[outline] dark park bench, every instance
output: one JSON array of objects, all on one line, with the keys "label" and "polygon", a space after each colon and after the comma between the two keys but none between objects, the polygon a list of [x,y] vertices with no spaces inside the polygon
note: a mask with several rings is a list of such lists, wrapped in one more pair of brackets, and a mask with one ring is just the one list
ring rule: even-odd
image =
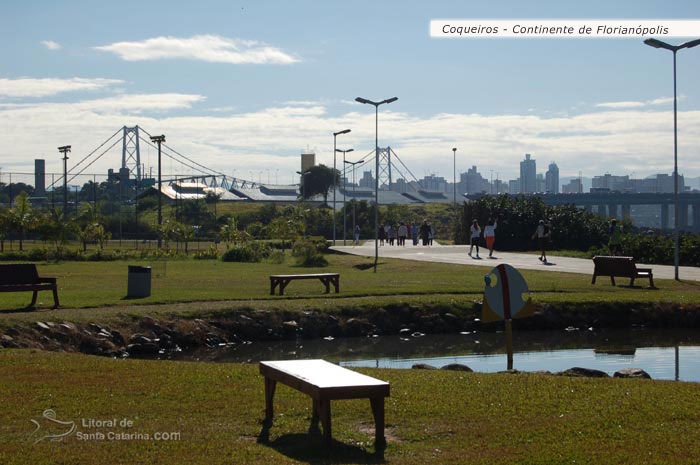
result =
[{"label": "dark park bench", "polygon": [[650,287],[654,288],[652,268],[639,268],[635,265],[633,257],[611,256],[594,256],[593,261],[595,266],[591,284],[595,284],[597,276],[609,276],[611,280],[612,285],[615,285],[615,277],[619,277],[630,278],[630,287],[633,286],[636,278],[649,278]]},{"label": "dark park bench", "polygon": [[326,293],[330,293],[330,284],[333,284],[335,289],[335,293],[339,293],[339,273],[323,273],[319,274],[306,274],[284,275],[270,275],[270,294],[275,295],[275,289],[279,284],[279,295],[283,295],[285,287],[293,280],[308,279],[318,279],[325,285]]},{"label": "dark park bench", "polygon": [[310,432],[318,432],[319,417],[323,428],[324,439],[329,445],[332,441],[331,428],[331,400],[369,398],[375,422],[375,445],[382,448],[385,444],[384,428],[385,424],[384,409],[385,397],[390,397],[390,384],[322,360],[291,360],[289,361],[264,361],[259,363],[260,373],[264,376],[266,409],[264,427],[263,431],[269,431],[273,418],[273,401],[276,383],[280,382],[310,396],[312,400],[312,418]]},{"label": "dark park bench", "polygon": [[39,277],[35,264],[2,264],[0,267],[0,292],[24,292],[33,291],[32,301],[30,307],[35,306],[37,298],[38,291],[45,290],[52,290],[54,299],[54,308],[59,307],[59,300],[58,296],[56,278]]}]

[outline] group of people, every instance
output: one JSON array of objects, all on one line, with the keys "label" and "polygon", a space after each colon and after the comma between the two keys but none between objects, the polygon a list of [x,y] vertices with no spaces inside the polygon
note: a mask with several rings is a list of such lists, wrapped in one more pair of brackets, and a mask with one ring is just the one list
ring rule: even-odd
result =
[{"label": "group of people", "polygon": [[378,232],[380,246],[389,245],[406,246],[406,239],[411,239],[414,246],[418,245],[420,239],[422,241],[422,245],[427,246],[432,245],[435,235],[435,231],[434,227],[428,220],[424,220],[420,227],[416,224],[408,224],[403,221],[396,225],[381,225]]},{"label": "group of people", "polygon": [[[483,235],[489,252],[489,258],[493,258],[493,253],[495,241],[495,233],[497,226],[497,220],[490,218],[483,231]],[[474,219],[470,228],[470,249],[468,255],[474,258],[472,255],[474,247],[476,247],[476,258],[479,259],[479,241],[482,234],[482,230],[478,223],[478,220]]]},{"label": "group of people", "polygon": [[[489,253],[488,257],[493,259],[494,244],[495,246],[496,231],[498,224],[496,219],[490,218],[482,231],[477,219],[473,220],[470,226],[470,247],[468,255],[473,258],[480,259],[479,252],[479,244],[482,233]],[[536,229],[532,237],[533,240],[537,240],[541,251],[542,252],[538,259],[547,265],[546,249],[551,237],[551,223],[540,220]],[[476,256],[472,255],[476,247]]]}]

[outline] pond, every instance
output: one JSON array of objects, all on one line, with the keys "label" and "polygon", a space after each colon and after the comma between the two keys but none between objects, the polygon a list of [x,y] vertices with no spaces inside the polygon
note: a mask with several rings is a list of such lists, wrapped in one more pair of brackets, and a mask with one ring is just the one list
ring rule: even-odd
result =
[{"label": "pond", "polygon": [[[417,363],[424,363],[439,367],[452,363],[463,363],[478,372],[498,372],[506,369],[505,339],[504,333],[466,332],[458,334],[420,335],[419,333],[367,338],[351,338],[248,342],[238,345],[169,354],[171,359],[229,362],[256,362],[262,360],[321,358],[351,367],[408,368]],[[691,381],[700,381],[700,331],[670,329],[595,330],[591,328],[569,328],[565,331],[524,331],[514,333],[514,368],[521,371],[560,371],[577,366],[602,370],[611,375],[618,370],[631,367],[644,369],[655,379]]]}]

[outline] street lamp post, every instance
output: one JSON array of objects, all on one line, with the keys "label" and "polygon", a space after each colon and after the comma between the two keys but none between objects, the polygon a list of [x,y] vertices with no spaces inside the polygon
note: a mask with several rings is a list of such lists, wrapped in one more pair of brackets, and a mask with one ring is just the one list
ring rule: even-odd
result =
[{"label": "street lamp post", "polygon": [[[161,144],[165,142],[165,135],[160,135],[158,136],[151,136],[151,141],[157,143],[158,147],[158,217],[157,217],[159,229],[162,224],[162,174],[161,151]],[[162,235],[159,230],[158,238],[158,248],[160,249],[162,246]]]},{"label": "street lamp post", "polygon": [[352,227],[353,235],[354,238],[356,223],[356,204],[355,189],[356,185],[355,176],[355,166],[363,161],[361,160],[354,162],[344,160],[344,164],[352,164],[353,180],[353,223]]},{"label": "street lamp post", "polygon": [[644,41],[645,44],[655,48],[661,48],[669,50],[673,52],[673,77],[674,99],[674,258],[675,280],[679,280],[679,213],[678,190],[677,142],[677,104],[676,81],[676,55],[678,50],[685,48],[691,48],[700,45],[700,39],[698,39],[676,46],[651,38]]},{"label": "street lamp post", "polygon": [[68,214],[67,204],[68,204],[67,178],[67,162],[68,158],[67,153],[71,152],[71,146],[69,145],[58,147],[59,152],[63,154],[63,190],[63,214],[66,215]]},{"label": "street lamp post", "polygon": [[338,152],[336,145],[337,136],[340,135],[350,133],[351,131],[350,129],[346,129],[341,131],[333,133],[334,139],[334,145],[333,160],[334,158],[333,167],[333,230],[332,237],[334,247],[336,244],[336,192],[337,188],[336,183],[336,152]]},{"label": "street lamp post", "polygon": [[[344,150],[339,149],[335,149],[335,152],[343,152],[343,244],[345,247],[346,243],[346,195],[345,193],[346,189],[346,185],[345,166],[346,162],[345,157],[347,153],[354,151],[354,149],[350,149]],[[335,200],[334,203],[335,206]]]},{"label": "street lamp post", "polygon": [[457,188],[456,179],[456,154],[457,148],[452,148],[453,154],[453,188],[454,186],[453,195],[453,200],[455,208],[455,210],[457,206],[456,197],[456,192]]},{"label": "street lamp post", "polygon": [[389,104],[399,99],[394,97],[377,102],[372,101],[358,96],[355,100],[359,103],[373,105],[375,108],[375,185],[375,246],[374,273],[377,271],[378,255],[378,224],[379,218],[378,214],[379,206],[378,201],[379,179],[379,158],[378,135],[378,107],[383,104]]}]

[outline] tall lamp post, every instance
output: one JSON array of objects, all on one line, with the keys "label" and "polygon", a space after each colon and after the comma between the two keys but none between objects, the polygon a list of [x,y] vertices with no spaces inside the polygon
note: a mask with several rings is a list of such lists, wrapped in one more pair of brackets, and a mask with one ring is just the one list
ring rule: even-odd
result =
[{"label": "tall lamp post", "polygon": [[338,134],[339,135],[350,133],[351,131],[350,129],[346,129],[341,131],[333,133],[334,139],[334,151],[333,155],[334,160],[333,165],[333,232],[332,237],[334,247],[336,244],[336,192],[337,188],[335,180],[336,166],[336,154],[338,151],[336,147],[336,142]]},{"label": "tall lamp post", "polygon": [[685,48],[691,48],[700,45],[700,39],[698,39],[675,46],[656,39],[651,38],[644,41],[645,44],[655,48],[661,48],[669,50],[673,52],[673,78],[674,100],[674,258],[675,280],[679,280],[679,213],[678,190],[677,142],[677,104],[676,81],[676,55],[678,50]]},{"label": "tall lamp post", "polygon": [[356,223],[356,206],[355,189],[356,185],[355,176],[355,165],[362,163],[362,159],[355,162],[347,161],[344,160],[344,164],[352,164],[353,180],[353,223],[352,227],[353,235],[354,238]]},{"label": "tall lamp post", "polygon": [[[162,188],[161,151],[161,144],[165,142],[165,135],[161,135],[157,136],[150,136],[151,141],[157,143],[158,147],[158,218],[157,216],[159,230],[162,224]],[[160,249],[162,246],[162,236],[159,231],[158,238],[158,248]]]},{"label": "tall lamp post", "polygon": [[453,199],[455,210],[457,206],[456,197],[456,192],[457,188],[456,179],[456,154],[457,148],[452,148],[453,154],[453,184],[454,188],[453,195]]},{"label": "tall lamp post", "polygon": [[63,179],[63,216],[68,214],[67,204],[68,204],[67,177],[67,162],[68,158],[67,153],[71,152],[71,146],[69,145],[58,147],[59,152],[63,154],[63,172],[64,170]]},{"label": "tall lamp post", "polygon": [[375,108],[375,185],[375,247],[374,274],[377,270],[378,256],[378,224],[379,218],[378,214],[379,206],[378,201],[379,179],[379,158],[378,135],[378,107],[383,104],[389,104],[399,99],[394,97],[377,102],[372,101],[358,96],[355,100],[359,103],[373,105]]},{"label": "tall lamp post", "polygon": [[[344,150],[339,149],[335,149],[335,152],[343,152],[343,218],[343,244],[345,247],[346,243],[346,196],[345,192],[346,188],[345,163],[346,162],[345,157],[347,153],[354,151],[354,149],[350,149]],[[335,207],[335,200],[334,205]]]}]

